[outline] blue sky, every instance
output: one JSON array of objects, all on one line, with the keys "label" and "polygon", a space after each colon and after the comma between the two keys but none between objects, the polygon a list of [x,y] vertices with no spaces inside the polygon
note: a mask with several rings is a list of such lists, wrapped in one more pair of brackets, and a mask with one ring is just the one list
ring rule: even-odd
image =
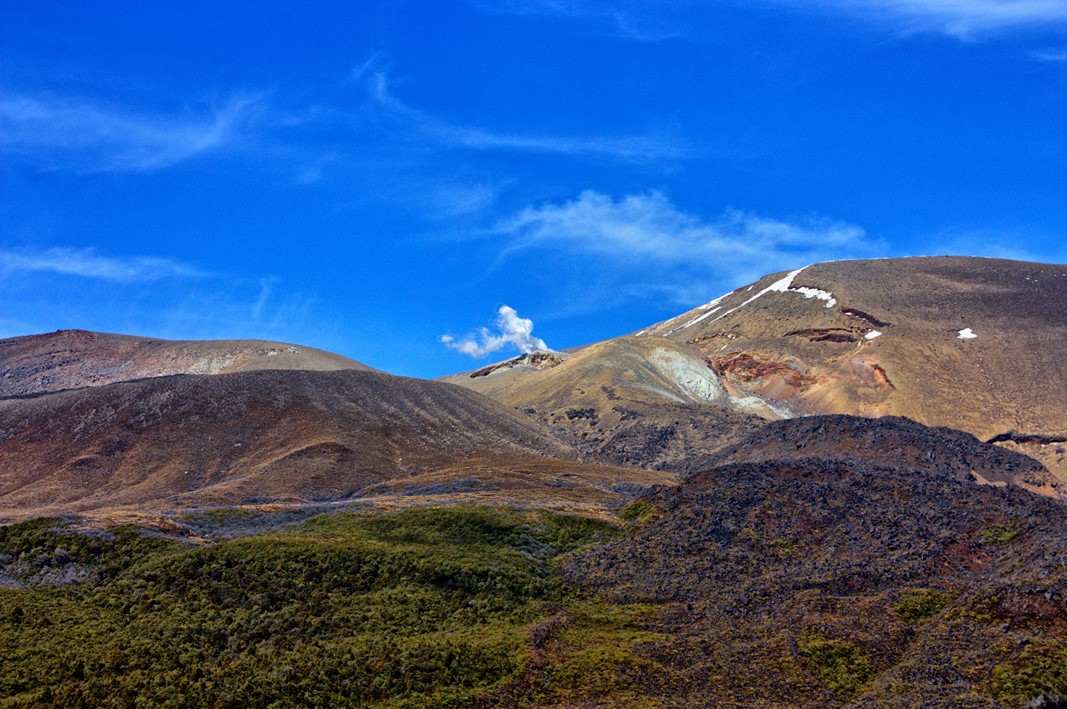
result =
[{"label": "blue sky", "polygon": [[828,259],[956,253],[1061,262],[1067,260],[1067,7],[1065,0],[734,0],[619,1],[533,0],[366,2],[348,3],[4,3],[0,11],[0,338],[71,327],[170,338],[261,338],[296,342],[336,351],[395,374],[439,377],[543,343],[560,350],[637,330],[770,272]]}]

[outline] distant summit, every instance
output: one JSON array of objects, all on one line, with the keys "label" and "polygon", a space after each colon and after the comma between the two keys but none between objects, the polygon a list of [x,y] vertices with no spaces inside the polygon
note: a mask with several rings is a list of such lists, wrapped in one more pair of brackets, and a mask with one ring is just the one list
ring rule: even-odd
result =
[{"label": "distant summit", "polygon": [[294,370],[327,371],[354,369],[367,371],[373,369],[343,356],[311,348],[283,343],[255,340],[173,341],[134,336],[99,333],[81,330],[62,330],[51,333],[0,340],[0,398],[104,385],[117,382],[179,374],[215,374],[262,370]]},{"label": "distant summit", "polygon": [[470,378],[482,377],[512,369],[517,368],[523,371],[539,371],[552,368],[562,363],[570,355],[549,350],[535,350],[511,359],[475,371],[470,374]]}]

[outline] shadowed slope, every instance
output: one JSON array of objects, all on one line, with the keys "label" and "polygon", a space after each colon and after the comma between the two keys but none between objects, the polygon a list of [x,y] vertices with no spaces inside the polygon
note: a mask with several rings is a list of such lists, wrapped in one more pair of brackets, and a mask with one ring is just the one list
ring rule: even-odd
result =
[{"label": "shadowed slope", "polygon": [[1037,461],[1022,454],[980,441],[970,434],[952,429],[928,427],[903,417],[885,417],[874,419],[842,415],[821,415],[768,423],[731,446],[700,461],[705,468],[729,464],[800,460],[812,458],[948,473],[959,480],[975,480],[984,484],[999,486],[1011,484],[1048,496],[1062,497],[1057,480]]},{"label": "shadowed slope", "polygon": [[648,640],[634,646],[616,668],[648,705],[657,701],[676,706],[1059,706],[1039,700],[1067,693],[1067,572],[1067,527],[1062,506],[1011,486],[975,488],[949,471],[913,470],[862,463],[808,459],[727,465],[695,476],[681,486],[644,499],[646,523],[622,539],[580,552],[564,564],[565,577],[619,604],[656,604],[639,628]]}]

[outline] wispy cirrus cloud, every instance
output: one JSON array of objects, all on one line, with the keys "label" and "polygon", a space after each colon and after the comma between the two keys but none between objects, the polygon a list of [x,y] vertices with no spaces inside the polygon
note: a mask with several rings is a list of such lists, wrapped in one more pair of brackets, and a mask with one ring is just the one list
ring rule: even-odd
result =
[{"label": "wispy cirrus cloud", "polygon": [[654,42],[686,36],[680,23],[671,22],[661,13],[647,3],[619,2],[608,2],[604,0],[469,0],[468,4],[483,11],[499,14],[551,17],[587,22],[595,31],[623,39],[639,42]]},{"label": "wispy cirrus cloud", "polygon": [[782,6],[790,6],[805,10],[824,8],[851,14],[859,14],[869,19],[901,23],[910,31],[933,31],[967,39],[983,34],[1013,30],[1067,27],[1067,3],[1062,0],[761,0]]},{"label": "wispy cirrus cloud", "polygon": [[[372,99],[390,118],[402,124],[407,136],[429,141],[447,147],[480,151],[495,150],[557,154],[578,157],[605,158],[629,162],[644,162],[666,159],[679,159],[691,155],[692,149],[677,137],[660,135],[602,136],[568,136],[534,135],[510,132],[498,132],[478,127],[452,123],[410,106],[398,99],[390,90],[387,76],[382,72],[374,72],[369,83]],[[360,75],[366,73],[367,69],[361,69]]]},{"label": "wispy cirrus cloud", "polygon": [[0,92],[0,153],[20,158],[44,169],[68,168],[81,172],[148,172],[165,168],[206,153],[222,149],[233,143],[238,133],[238,128],[258,99],[250,96],[236,96],[217,109],[198,115],[173,115],[148,113],[76,98]]},{"label": "wispy cirrus cloud", "polygon": [[[736,4],[758,4],[795,9],[802,12],[829,11],[861,16],[865,20],[902,26],[907,31],[937,32],[968,39],[984,34],[1009,30],[1036,29],[1067,25],[1067,4],[1062,0],[755,0],[719,0]],[[650,41],[700,35],[701,11],[708,6],[700,0],[680,0],[665,5],[629,0],[468,0],[468,4],[484,11],[522,16],[558,17],[591,25],[618,37],[641,41]]]},{"label": "wispy cirrus cloud", "polygon": [[333,317],[313,292],[286,287],[282,279],[274,276],[255,277],[219,272],[208,272],[173,259],[143,256],[107,256],[88,249],[53,248],[38,250],[0,248],[0,337],[30,334],[58,328],[76,328],[180,339],[206,339],[261,338],[321,345],[344,332],[343,324]]},{"label": "wispy cirrus cloud", "polygon": [[41,250],[0,250],[0,276],[18,273],[42,273],[86,278],[118,283],[144,283],[170,278],[201,278],[211,274],[167,258],[141,256],[125,257],[103,256],[91,249],[74,249],[57,247]]},{"label": "wispy cirrus cloud", "polygon": [[1046,49],[1029,53],[1030,57],[1037,61],[1055,63],[1067,63],[1067,48],[1061,49]]},{"label": "wispy cirrus cloud", "polygon": [[555,249],[573,257],[571,262],[592,265],[599,276],[612,273],[612,279],[625,284],[626,292],[615,290],[611,297],[641,298],[642,293],[662,292],[666,283],[678,302],[702,297],[713,283],[728,282],[738,284],[785,267],[832,259],[877,255],[884,251],[884,245],[856,225],[817,217],[786,221],[732,209],[710,221],[678,209],[665,194],[655,191],[616,198],[594,191],[585,191],[572,201],[528,207],[496,226],[496,232],[510,240],[504,254],[514,258],[526,250],[537,248]]}]

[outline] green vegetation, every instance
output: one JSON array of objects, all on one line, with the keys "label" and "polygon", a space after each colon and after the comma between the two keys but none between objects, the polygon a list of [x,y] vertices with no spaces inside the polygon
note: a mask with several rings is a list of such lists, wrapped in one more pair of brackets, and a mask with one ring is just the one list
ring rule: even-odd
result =
[{"label": "green vegetation", "polygon": [[639,500],[635,500],[624,507],[619,514],[622,519],[627,522],[633,524],[642,524],[652,520],[655,516],[655,507],[647,501]]},{"label": "green vegetation", "polygon": [[[8,569],[20,568],[23,587],[0,590],[0,706],[111,706],[140,704],[234,706],[372,704],[384,706],[469,705],[522,671],[531,653],[530,626],[556,611],[566,592],[550,561],[559,554],[615,532],[603,522],[547,514],[529,515],[475,508],[452,508],[385,514],[338,514],[321,516],[285,530],[196,547],[123,529],[106,536],[89,536],[58,530],[55,521],[37,521],[0,529],[0,551]],[[74,564],[93,569],[91,580],[67,587],[43,585],[40,571]]]},{"label": "green vegetation", "polygon": [[931,589],[916,589],[906,591],[892,608],[902,618],[912,623],[922,622],[938,614],[948,605],[949,599],[944,593]]},{"label": "green vegetation", "polygon": [[797,551],[798,547],[796,543],[788,539],[782,538],[777,538],[770,541],[771,548],[778,557],[786,557],[794,555]]},{"label": "green vegetation", "polygon": [[988,544],[1004,544],[1009,542],[1017,536],[1018,531],[1010,526],[1003,524],[996,524],[982,531],[981,536],[983,543]]},{"label": "green vegetation", "polygon": [[993,670],[993,681],[995,692],[1000,699],[1015,704],[1031,706],[1041,705],[1034,700],[1049,700],[1049,706],[1059,706],[1050,700],[1062,700],[1067,697],[1067,647],[1061,639],[1059,642],[1040,641],[1029,646],[1017,662],[999,664]]},{"label": "green vegetation", "polygon": [[635,705],[650,706],[650,698],[646,697],[643,679],[659,670],[657,664],[639,654],[642,647],[664,639],[664,635],[644,629],[656,611],[655,606],[640,604],[611,605],[598,600],[586,600],[573,603],[567,612],[567,624],[561,631],[555,648],[544,669],[542,684],[528,697],[539,703],[566,705],[588,700],[607,702],[615,706]]},{"label": "green vegetation", "polygon": [[858,693],[862,685],[874,675],[869,656],[856,646],[848,641],[823,638],[816,635],[809,635],[798,638],[798,649],[805,660],[811,672],[825,682],[835,697],[844,701],[852,698]]},{"label": "green vegetation", "polygon": [[[915,706],[946,696],[1017,706],[1067,695],[1066,611],[1056,585],[1040,579],[1063,570],[1048,564],[1014,584],[957,574],[928,589],[924,568],[899,560],[885,570],[909,575],[894,585],[869,572],[885,555],[857,554],[833,536],[832,568],[813,566],[827,550],[780,506],[740,503],[737,495],[714,507],[703,497],[683,515],[643,502],[627,507],[628,529],[581,517],[474,507],[329,513],[301,521],[294,513],[225,511],[198,513],[181,521],[213,542],[195,544],[131,526],[86,534],[63,528],[61,520],[37,520],[0,529],[0,706],[312,706],[435,707],[832,705],[854,701]],[[977,541],[990,524],[986,517],[958,535],[971,544],[931,558],[939,571],[964,554],[986,553]],[[800,520],[823,535],[816,515]],[[873,534],[853,525],[851,534]]]},{"label": "green vegetation", "polygon": [[36,519],[24,523],[0,527],[0,569],[7,563],[11,569],[24,575],[76,565],[92,570],[94,576],[104,580],[111,579],[138,561],[154,554],[178,548],[179,542],[144,535],[140,529],[130,526],[120,527],[105,533],[81,534],[62,529],[60,519]]}]

